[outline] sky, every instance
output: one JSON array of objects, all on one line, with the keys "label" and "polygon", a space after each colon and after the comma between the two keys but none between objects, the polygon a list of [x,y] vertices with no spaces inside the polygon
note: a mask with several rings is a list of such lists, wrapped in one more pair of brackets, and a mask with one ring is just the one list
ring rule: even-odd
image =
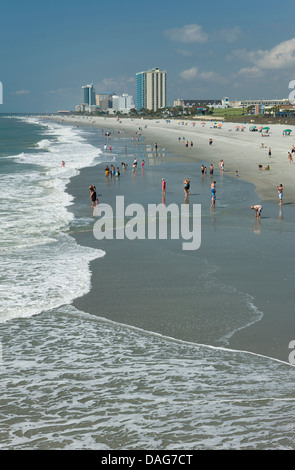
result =
[{"label": "sky", "polygon": [[116,0],[50,0],[2,0],[0,15],[0,81],[2,85],[2,100],[0,99],[0,113],[52,113],[61,110],[73,110],[82,100],[81,86],[93,82],[96,92],[128,93],[136,99],[136,73],[158,67],[167,72],[167,105],[172,106],[175,99],[221,99],[228,96],[231,100],[252,99],[288,98],[291,91],[290,82],[295,79],[295,31],[293,24],[295,9],[295,0],[268,1],[174,0],[150,0],[145,2]]}]

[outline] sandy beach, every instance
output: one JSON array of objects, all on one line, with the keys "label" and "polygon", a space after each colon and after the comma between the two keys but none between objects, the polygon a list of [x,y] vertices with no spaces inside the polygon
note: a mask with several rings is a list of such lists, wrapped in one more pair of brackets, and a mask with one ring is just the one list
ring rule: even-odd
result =
[{"label": "sandy beach", "polygon": [[[262,200],[278,201],[276,186],[282,182],[284,189],[284,203],[295,203],[295,188],[293,183],[295,174],[295,161],[291,164],[288,158],[288,154],[295,143],[295,132],[288,135],[283,135],[283,131],[287,128],[294,129],[287,124],[269,124],[268,136],[259,131],[253,132],[249,131],[250,124],[245,125],[245,129],[241,131],[241,124],[225,122],[215,128],[214,123],[220,124],[220,121],[198,120],[200,121],[155,120],[123,118],[119,120],[113,117],[108,118],[102,117],[54,116],[52,119],[77,125],[89,125],[107,129],[115,129],[129,135],[134,135],[139,129],[146,142],[152,145],[157,142],[159,149],[164,148],[179,157],[184,156],[198,161],[207,160],[213,163],[214,168],[218,168],[220,160],[224,158],[226,174],[234,176],[237,169],[240,178],[254,184],[257,192]],[[185,146],[185,141],[193,142],[193,148]],[[264,170],[267,165],[271,166],[269,171]],[[263,171],[259,171],[258,165],[262,165]],[[271,157],[267,154],[271,147]],[[214,142],[209,146],[209,139]],[[259,128],[259,124],[255,124]]]}]

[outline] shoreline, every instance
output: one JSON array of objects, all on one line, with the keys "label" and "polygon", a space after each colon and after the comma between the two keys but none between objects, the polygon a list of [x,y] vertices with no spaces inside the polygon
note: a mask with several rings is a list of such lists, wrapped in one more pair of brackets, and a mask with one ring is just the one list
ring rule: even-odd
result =
[{"label": "shoreline", "polygon": [[[262,201],[278,201],[278,196],[276,186],[282,183],[284,188],[284,196],[283,203],[295,204],[295,188],[293,183],[295,176],[295,156],[293,164],[288,161],[288,153],[295,142],[295,136],[282,136],[285,125],[276,124],[271,126],[268,137],[262,137],[261,132],[250,132],[247,127],[244,131],[236,131],[235,127],[241,125],[230,122],[224,122],[221,128],[212,128],[212,123],[208,122],[203,126],[199,122],[193,125],[189,122],[185,125],[180,124],[175,121],[167,123],[163,120],[159,121],[124,118],[121,122],[112,117],[71,117],[51,116],[45,118],[57,122],[79,126],[95,127],[108,130],[112,128],[122,132],[126,136],[134,136],[139,131],[144,138],[145,144],[153,147],[156,141],[159,149],[163,148],[176,157],[180,159],[184,157],[196,163],[207,161],[213,164],[215,169],[218,168],[221,158],[225,163],[224,173],[234,176],[237,169],[240,178],[254,185],[257,193]],[[259,171],[258,165],[270,165],[270,170]],[[185,140],[193,143],[193,148],[185,148],[184,144]],[[271,159],[268,155],[268,147],[271,147]],[[213,138],[213,144],[209,146],[209,138]],[[262,142],[265,147],[260,149]],[[259,201],[253,201],[254,204]]]},{"label": "shoreline", "polygon": [[[289,313],[285,320],[285,324],[282,328],[276,317],[276,310],[279,306],[279,300],[274,309],[266,310],[268,301],[258,290],[254,289],[255,299],[257,294],[258,308],[265,312],[262,318],[252,324],[244,326],[233,334],[229,339],[228,344],[225,348],[252,353],[287,362],[289,352],[288,345],[291,338],[289,336],[292,329],[292,319]],[[101,302],[95,286],[101,286],[104,290],[110,288],[104,280],[104,273],[109,273],[109,269],[118,269],[118,262],[120,268],[118,277],[111,277],[116,285],[120,284],[119,279],[125,279],[125,271],[130,265],[129,257],[133,250],[122,246],[118,249],[112,245],[112,251],[116,253],[109,256],[109,245],[100,246],[107,254],[107,259],[93,260],[90,265],[92,276],[91,289],[85,296],[75,299],[73,305],[80,310],[118,322],[122,322],[128,326],[142,328],[155,333],[169,336],[173,336],[169,331],[161,330],[154,331],[148,321],[136,323],[138,319],[132,313],[125,311],[123,319],[120,315],[115,316],[110,309],[109,300]],[[93,175],[94,167],[85,167],[78,176],[72,179],[68,191],[80,200],[81,194],[77,185],[85,189]],[[96,245],[92,233],[77,233],[72,235],[79,244],[92,247]],[[149,137],[142,132],[144,139],[143,146],[153,147],[157,138],[159,153],[162,146],[162,140],[158,139],[160,133],[147,133]],[[193,163],[197,161],[190,149],[186,149],[182,143],[169,143],[177,149],[179,145],[184,150],[185,162],[189,161]],[[170,161],[183,162],[183,157],[178,157],[182,152],[173,152],[171,157],[169,146],[165,146]],[[111,126],[104,119],[103,127],[101,122],[99,127],[109,131],[111,127],[119,130],[123,130],[119,124]],[[128,130],[124,128],[123,137],[133,136],[136,129],[134,123]],[[84,125],[88,128],[95,128],[97,123],[93,124],[86,121]],[[174,338],[190,342],[190,336]],[[128,276],[128,281],[136,282],[137,278]],[[277,211],[272,203],[268,202],[272,210]],[[204,344],[204,342],[196,338],[194,342]],[[213,343],[208,342],[208,346],[219,347]],[[200,168],[194,168],[194,172],[198,172]],[[162,301],[156,299],[161,307]],[[136,271],[140,277],[141,271]],[[233,177],[228,170],[227,174]],[[291,207],[287,203],[286,208]],[[100,311],[100,307],[106,311]],[[193,331],[187,335],[194,334]],[[125,255],[125,251],[130,254]],[[119,133],[116,137],[120,138]]]}]

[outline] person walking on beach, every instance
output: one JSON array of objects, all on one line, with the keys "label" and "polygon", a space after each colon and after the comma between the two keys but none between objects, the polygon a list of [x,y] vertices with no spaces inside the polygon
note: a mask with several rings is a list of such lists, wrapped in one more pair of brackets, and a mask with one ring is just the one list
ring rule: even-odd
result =
[{"label": "person walking on beach", "polygon": [[263,206],[258,204],[256,205],[250,206],[252,207],[250,208],[255,210],[255,215],[258,220],[260,220],[261,215],[263,207]]},{"label": "person walking on beach", "polygon": [[271,149],[269,146],[268,155],[270,159],[271,157]]},{"label": "person walking on beach", "polygon": [[292,155],[291,152],[288,152],[288,157],[291,164],[293,161]]},{"label": "person walking on beach", "polygon": [[164,178],[162,178],[162,194],[166,194],[166,182]]},{"label": "person walking on beach", "polygon": [[209,145],[212,145],[213,141],[211,137],[209,140]]},{"label": "person walking on beach", "polygon": [[220,161],[220,169],[223,174],[224,168],[224,163],[223,159],[221,160]]},{"label": "person walking on beach", "polygon": [[278,186],[276,186],[278,192],[279,200],[279,202],[280,200],[279,205],[282,205],[283,197],[283,185],[281,184]]}]

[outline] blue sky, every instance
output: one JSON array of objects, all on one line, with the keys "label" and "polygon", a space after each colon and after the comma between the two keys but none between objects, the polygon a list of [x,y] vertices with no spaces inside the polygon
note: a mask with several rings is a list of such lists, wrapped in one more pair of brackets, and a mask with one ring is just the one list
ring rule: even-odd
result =
[{"label": "blue sky", "polygon": [[262,2],[250,0],[246,1],[150,0],[146,2],[114,0],[103,1],[85,0],[35,1],[3,0],[1,4],[0,25],[0,80],[3,86],[3,102],[0,106],[0,112],[55,112],[61,109],[73,109],[81,100],[81,86],[92,82],[97,92],[128,93],[136,97],[136,73],[154,67],[167,70],[167,94],[168,104],[172,105],[175,99],[220,99],[227,95],[230,99],[287,98],[290,92],[289,82],[295,79],[295,31],[293,25],[295,5],[293,0],[287,0]]}]

